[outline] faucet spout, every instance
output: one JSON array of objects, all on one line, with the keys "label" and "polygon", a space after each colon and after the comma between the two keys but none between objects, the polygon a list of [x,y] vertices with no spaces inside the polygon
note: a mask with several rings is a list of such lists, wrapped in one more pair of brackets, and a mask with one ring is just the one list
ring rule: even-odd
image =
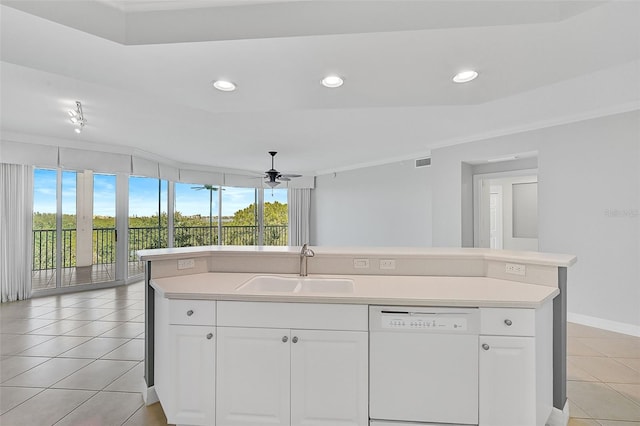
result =
[{"label": "faucet spout", "polygon": [[314,257],[315,255],[314,251],[312,249],[308,248],[308,244],[306,242],[302,247],[300,253],[300,276],[307,276],[308,265],[307,265],[309,256],[310,257]]}]

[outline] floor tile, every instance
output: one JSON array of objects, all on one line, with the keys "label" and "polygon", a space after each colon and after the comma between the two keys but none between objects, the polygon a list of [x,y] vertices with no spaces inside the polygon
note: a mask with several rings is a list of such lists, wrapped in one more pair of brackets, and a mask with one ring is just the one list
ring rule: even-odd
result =
[{"label": "floor tile", "polygon": [[[142,361],[144,358],[144,341],[139,339],[133,339],[119,347],[111,352],[101,357],[103,359],[128,360]],[[119,339],[109,339],[112,340],[121,340]]]},{"label": "floor tile", "polygon": [[588,419],[570,418],[568,424],[568,426],[601,426],[599,425],[601,424],[594,420]]},{"label": "floor tile", "polygon": [[15,408],[15,407],[44,390],[44,388],[11,387],[0,387],[0,414],[3,414],[11,409]]},{"label": "floor tile", "polygon": [[640,359],[640,339],[636,339],[627,337],[625,338],[595,338],[581,339],[581,342],[585,345],[593,349],[610,357],[623,358],[633,358]]},{"label": "floor tile", "polygon": [[608,385],[614,389],[628,398],[633,400],[640,405],[640,384],[623,384],[609,383]]},{"label": "floor tile", "polygon": [[91,418],[91,425],[121,425],[135,413],[143,404],[142,398],[140,394],[117,392],[99,392],[55,425],[58,426],[75,426],[81,424],[86,424],[86,419]]},{"label": "floor tile", "polygon": [[113,300],[107,303],[100,306],[102,308],[108,308],[112,309],[121,310],[129,307],[137,303],[136,301],[125,299],[121,300]]},{"label": "floor tile", "polygon": [[167,425],[167,419],[159,402],[151,405],[142,407],[137,411],[125,422],[123,426],[160,426]]},{"label": "floor tile", "polygon": [[602,420],[598,420],[598,423],[602,426],[639,426],[640,422],[630,422],[622,421]]},{"label": "floor tile", "polygon": [[568,400],[569,404],[569,412],[571,417],[574,418],[589,418],[589,415],[582,410],[582,409],[575,405],[570,399]]},{"label": "floor tile", "polygon": [[579,367],[573,362],[569,358],[567,361],[567,380],[580,381],[588,381],[595,382],[600,381],[585,370]]},{"label": "floor tile", "polygon": [[567,335],[573,337],[582,337],[605,338],[614,338],[619,337],[624,338],[629,336],[605,330],[574,323],[568,322],[567,325]]},{"label": "floor tile", "polygon": [[84,343],[73,348],[59,355],[59,357],[72,358],[89,358],[96,359],[111,352],[115,349],[128,342],[128,339],[118,338],[99,338],[92,338]]},{"label": "floor tile", "polygon": [[0,360],[0,383],[4,382],[9,379],[14,377],[38,365],[51,359],[47,357],[32,357],[12,356]]},{"label": "floor tile", "polygon": [[605,384],[601,383],[583,382],[569,381],[567,387],[567,394],[569,398],[593,419],[627,420],[634,421],[640,421],[640,406],[625,398],[620,398],[620,394]]},{"label": "floor tile", "polygon": [[568,356],[568,362],[585,371],[589,371],[589,374],[603,382],[620,383],[635,383],[640,384],[640,372],[634,370],[619,363],[613,359],[604,357],[594,357]]},{"label": "floor tile", "polygon": [[89,309],[72,316],[68,319],[85,320],[98,320],[104,317],[113,313],[115,311],[112,309],[105,309],[95,308],[93,309]]},{"label": "floor tile", "polygon": [[26,356],[43,356],[54,357],[85,342],[92,338],[88,337],[66,336],[57,336],[38,345],[32,347],[20,353],[19,355]]},{"label": "floor tile", "polygon": [[19,353],[25,350],[55,338],[55,336],[41,335],[28,335],[20,334],[12,335],[2,334],[0,337],[0,355],[10,355]]},{"label": "floor tile", "polygon": [[104,390],[107,391],[140,392],[144,385],[144,363],[140,362],[131,369],[107,386]]},{"label": "floor tile", "polygon": [[133,367],[137,365],[137,362],[131,361],[97,360],[79,370],[51,386],[57,388],[95,390],[102,390]]},{"label": "floor tile", "polygon": [[86,309],[80,308],[54,308],[56,309],[46,314],[41,315],[37,318],[46,319],[56,319],[60,320],[62,319],[66,319],[72,316],[80,313],[86,311]]},{"label": "floor tile", "polygon": [[88,336],[95,337],[108,331],[120,325],[124,324],[123,322],[101,321],[91,321],[86,325],[72,330],[63,334],[67,335],[78,336]]},{"label": "floor tile", "polygon": [[9,321],[3,321],[0,325],[0,333],[15,333],[22,334],[45,326],[56,322],[56,320],[46,319],[16,319]]},{"label": "floor tile", "polygon": [[572,337],[567,338],[567,355],[574,356],[607,356],[602,353],[584,344],[582,341],[585,338]]},{"label": "floor tile", "polygon": [[65,320],[60,320],[54,323],[34,330],[29,332],[28,334],[55,335],[64,334],[72,330],[90,323],[90,321],[86,321],[63,319]]},{"label": "floor tile", "polygon": [[69,375],[73,373],[92,362],[94,360],[87,359],[57,358],[53,358],[3,383],[3,386],[47,387],[49,387]]},{"label": "floor tile", "polygon": [[138,310],[126,309],[118,310],[111,314],[101,318],[101,321],[128,321],[139,316],[144,313],[144,311]]},{"label": "floor tile", "polygon": [[615,358],[616,361],[633,369],[639,372],[640,372],[640,359],[632,358]]},{"label": "floor tile", "polygon": [[25,402],[12,409],[0,416],[0,424],[10,426],[37,426],[51,425],[55,423],[71,412],[92,396],[96,392],[77,390],[46,389]]},{"label": "floor tile", "polygon": [[73,305],[73,307],[84,308],[99,308],[104,309],[110,307],[102,306],[113,301],[109,299],[85,299]]},{"label": "floor tile", "polygon": [[141,333],[145,331],[143,323],[133,323],[129,322],[124,324],[102,334],[100,337],[112,337],[133,338],[137,336]]}]

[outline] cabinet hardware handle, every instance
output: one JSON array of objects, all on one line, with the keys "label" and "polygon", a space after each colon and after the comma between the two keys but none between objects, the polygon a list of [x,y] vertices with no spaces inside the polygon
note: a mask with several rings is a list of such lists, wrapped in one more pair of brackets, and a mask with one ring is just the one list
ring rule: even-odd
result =
[{"label": "cabinet hardware handle", "polygon": [[482,343],[482,347],[485,351],[490,349],[490,346],[488,344],[484,343],[483,345]]},{"label": "cabinet hardware handle", "polygon": [[504,322],[507,326],[511,326],[513,324],[511,320],[509,319],[505,319]]},{"label": "cabinet hardware handle", "polygon": [[288,340],[288,336],[283,336],[282,338],[282,342],[286,343]]},{"label": "cabinet hardware handle", "polygon": [[211,338],[212,340],[213,334],[214,333],[208,333],[206,336],[206,338],[210,340]]},{"label": "cabinet hardware handle", "polygon": [[194,312],[193,310],[188,310],[186,314],[188,315],[186,316],[191,316],[195,313]]},{"label": "cabinet hardware handle", "polygon": [[294,344],[298,342],[298,337],[296,336],[294,336],[292,340],[292,341]]}]

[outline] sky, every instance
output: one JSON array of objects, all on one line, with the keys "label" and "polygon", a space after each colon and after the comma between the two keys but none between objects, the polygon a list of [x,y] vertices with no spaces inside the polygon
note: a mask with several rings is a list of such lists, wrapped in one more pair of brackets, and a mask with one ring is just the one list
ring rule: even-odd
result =
[{"label": "sky", "polygon": [[[135,177],[129,177],[129,215],[138,217],[156,215],[158,208],[158,179]],[[196,184],[175,183],[175,189],[176,195],[175,210],[187,216],[199,214],[205,216],[209,216],[209,191]],[[49,213],[56,213],[56,170],[36,169],[34,173],[34,212]],[[115,175],[109,175],[94,173],[94,216],[115,216],[115,197],[116,179]],[[222,192],[222,216],[232,216],[235,211],[242,209],[255,202],[255,190],[251,188],[241,188],[225,187]],[[70,171],[62,171],[62,208],[63,214],[76,214],[76,172]],[[287,203],[287,194],[286,189],[264,189],[264,202],[276,202]],[[161,181],[161,204],[163,213],[167,211],[167,181]],[[212,197],[213,216],[218,216],[218,192],[213,190]]]}]

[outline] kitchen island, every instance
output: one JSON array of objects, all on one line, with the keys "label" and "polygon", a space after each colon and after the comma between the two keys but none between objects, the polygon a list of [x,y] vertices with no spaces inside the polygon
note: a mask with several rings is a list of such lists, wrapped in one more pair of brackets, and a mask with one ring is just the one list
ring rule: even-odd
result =
[{"label": "kitchen island", "polygon": [[[170,422],[181,424],[254,425],[267,424],[368,425],[438,424],[523,425],[566,424],[566,269],[576,261],[574,256],[478,249],[348,248],[314,247],[314,257],[301,257],[300,247],[200,247],[180,249],[146,250],[138,253],[146,265],[147,289],[145,375],[146,386],[143,393],[148,403],[160,400]],[[405,363],[405,371],[392,366]],[[404,347],[424,348],[407,352]],[[309,276],[298,276],[303,269]]]}]

